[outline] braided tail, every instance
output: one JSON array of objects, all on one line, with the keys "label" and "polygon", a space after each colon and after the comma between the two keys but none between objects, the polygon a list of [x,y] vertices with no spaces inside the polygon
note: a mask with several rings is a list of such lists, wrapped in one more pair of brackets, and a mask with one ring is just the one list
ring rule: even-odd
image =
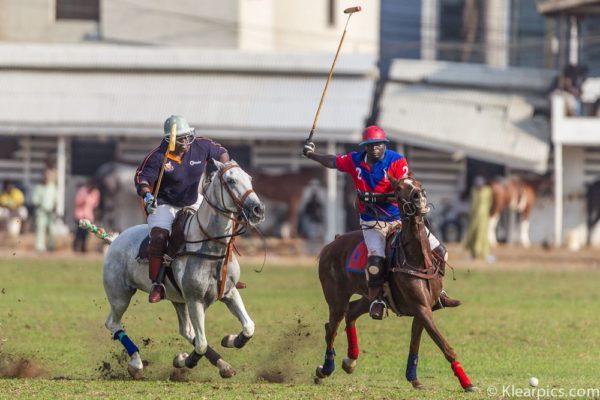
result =
[{"label": "braided tail", "polygon": [[86,219],[80,219],[79,222],[79,227],[95,234],[99,238],[111,244],[118,235],[117,233],[109,233],[103,228],[99,227]]}]

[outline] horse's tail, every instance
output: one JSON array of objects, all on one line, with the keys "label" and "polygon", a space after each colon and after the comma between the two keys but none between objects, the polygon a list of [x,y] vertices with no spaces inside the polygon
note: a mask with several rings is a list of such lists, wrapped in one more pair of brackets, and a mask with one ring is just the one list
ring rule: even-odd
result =
[{"label": "horse's tail", "polygon": [[103,228],[99,227],[86,219],[79,219],[79,227],[95,234],[99,238],[110,244],[111,244],[118,235],[117,233],[109,233]]}]

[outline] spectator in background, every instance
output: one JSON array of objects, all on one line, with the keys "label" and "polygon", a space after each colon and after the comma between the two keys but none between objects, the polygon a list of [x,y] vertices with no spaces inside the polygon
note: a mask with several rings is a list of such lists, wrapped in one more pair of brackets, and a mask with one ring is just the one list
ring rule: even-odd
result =
[{"label": "spectator in background", "polygon": [[76,194],[75,201],[74,217],[77,229],[73,243],[73,251],[85,253],[86,251],[86,244],[88,233],[86,229],[79,227],[79,220],[85,219],[95,223],[95,216],[94,212],[100,203],[100,193],[96,183],[92,178],[79,188]]},{"label": "spectator in background", "polygon": [[33,192],[32,198],[32,202],[35,208],[36,234],[36,240],[35,247],[38,252],[44,252],[47,250],[53,250],[55,246],[54,241],[54,226],[56,219],[56,211],[58,195],[57,186],[52,174],[44,173],[43,183],[36,185]]},{"label": "spectator in background", "polygon": [[471,191],[469,221],[466,237],[465,245],[473,258],[482,258],[490,260],[490,245],[488,235],[488,229],[490,217],[490,212],[492,204],[492,191],[490,187],[482,176],[477,176],[474,180],[474,185]]},{"label": "spectator in background", "polygon": [[562,76],[560,80],[560,88],[565,99],[567,116],[581,116],[584,114],[582,100],[583,84],[587,77],[588,67],[583,65],[574,65],[570,64],[564,68]]},{"label": "spectator in background", "polygon": [[21,232],[22,223],[27,219],[28,215],[27,209],[25,206],[25,197],[22,191],[16,186],[14,182],[9,181],[5,181],[3,185],[3,190],[0,196],[0,219],[6,223],[6,228],[11,238],[17,238]]}]

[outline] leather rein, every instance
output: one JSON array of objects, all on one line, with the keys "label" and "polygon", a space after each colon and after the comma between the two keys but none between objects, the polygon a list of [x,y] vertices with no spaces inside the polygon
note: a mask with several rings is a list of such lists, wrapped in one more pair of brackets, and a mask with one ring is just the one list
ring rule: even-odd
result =
[{"label": "leather rein", "polygon": [[[424,268],[410,264],[406,259],[406,253],[403,248],[401,240],[397,240],[394,246],[396,251],[404,253],[403,262],[399,265],[397,264],[390,269],[390,272],[398,272],[426,280],[430,280],[435,278],[440,275],[440,271],[439,264],[433,262],[432,255],[427,236],[424,231],[425,227],[424,218],[418,207],[413,203],[404,199],[398,199],[398,203],[402,204],[402,209],[403,213],[402,220],[403,229],[410,226],[409,220],[414,219],[413,223],[416,224],[417,232],[417,236],[423,257]],[[409,194],[410,197],[417,188],[413,187]],[[393,262],[397,257],[395,255]]]},{"label": "leather rein", "polygon": [[[239,254],[234,244],[236,237],[246,232],[246,227],[248,223],[248,219],[243,210],[243,205],[248,196],[255,192],[253,189],[248,189],[239,199],[233,192],[229,186],[224,180],[224,174],[231,169],[236,168],[241,168],[236,164],[230,164],[219,171],[218,177],[220,182],[221,190],[221,205],[217,206],[211,202],[204,195],[204,201],[218,213],[233,221],[232,233],[228,235],[218,236],[211,236],[202,225],[199,219],[198,213],[194,214],[197,222],[197,226],[206,238],[201,240],[193,241],[184,240],[184,244],[195,244],[212,241],[226,246],[225,254],[221,255],[215,255],[192,251],[185,251],[177,253],[176,257],[181,256],[195,256],[212,260],[219,260],[224,259],[221,269],[221,277],[219,281],[218,296],[219,299],[223,297],[226,280],[228,263],[233,260],[233,251]],[[236,206],[236,211],[228,210],[225,204],[225,190]],[[205,187],[203,187],[203,196],[205,192]],[[231,215],[237,215],[236,219]],[[188,225],[188,232],[191,224]]]}]

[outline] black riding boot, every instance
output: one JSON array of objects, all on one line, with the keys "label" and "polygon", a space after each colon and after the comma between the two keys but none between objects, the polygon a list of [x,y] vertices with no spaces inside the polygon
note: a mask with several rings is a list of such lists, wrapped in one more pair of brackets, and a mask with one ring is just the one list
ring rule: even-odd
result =
[{"label": "black riding boot", "polygon": [[383,290],[384,258],[379,256],[369,256],[367,263],[369,297],[372,301],[369,312],[370,317],[377,320],[382,320],[386,307],[385,303],[383,300]]}]

